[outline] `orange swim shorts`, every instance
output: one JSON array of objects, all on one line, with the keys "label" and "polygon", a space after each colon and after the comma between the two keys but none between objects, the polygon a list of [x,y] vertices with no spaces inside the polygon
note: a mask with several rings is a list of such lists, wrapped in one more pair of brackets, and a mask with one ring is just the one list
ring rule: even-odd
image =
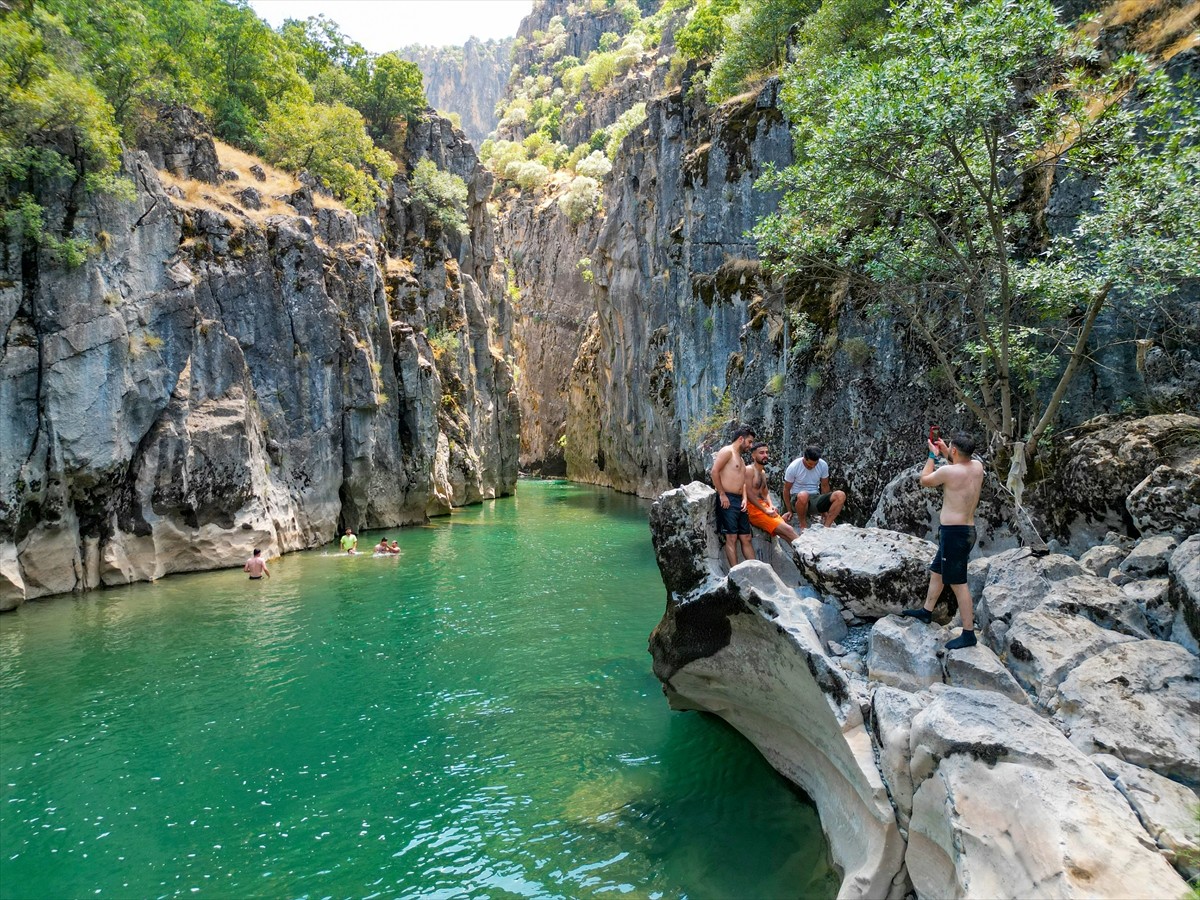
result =
[{"label": "orange swim shorts", "polygon": [[747,503],[747,512],[751,523],[756,527],[772,535],[774,535],[779,526],[785,524],[784,520],[778,513],[773,516],[768,515],[762,511],[752,503]]}]

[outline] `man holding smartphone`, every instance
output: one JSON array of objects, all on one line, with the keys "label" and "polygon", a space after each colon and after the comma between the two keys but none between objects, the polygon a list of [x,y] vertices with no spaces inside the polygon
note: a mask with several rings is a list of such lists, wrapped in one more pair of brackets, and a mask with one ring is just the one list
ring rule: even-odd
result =
[{"label": "man holding smartphone", "polygon": [[[920,477],[922,487],[942,487],[943,503],[940,515],[938,549],[930,568],[931,574],[924,608],[904,610],[902,614],[930,624],[933,609],[946,584],[950,584],[958,603],[963,625],[962,634],[945,645],[948,651],[976,645],[973,617],[973,604],[967,581],[967,561],[976,540],[974,517],[980,496],[984,472],[982,462],[973,458],[974,440],[964,432],[956,433],[948,445],[939,438],[936,430],[931,430],[926,463]],[[948,458],[949,464],[936,468],[937,457]]]}]

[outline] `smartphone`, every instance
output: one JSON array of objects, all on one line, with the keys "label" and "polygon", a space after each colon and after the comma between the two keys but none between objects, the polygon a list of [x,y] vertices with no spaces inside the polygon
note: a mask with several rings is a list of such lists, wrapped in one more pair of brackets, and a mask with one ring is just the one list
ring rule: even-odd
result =
[{"label": "smartphone", "polygon": [[930,427],[929,436],[929,442],[936,443],[940,436],[940,427],[935,425]]}]

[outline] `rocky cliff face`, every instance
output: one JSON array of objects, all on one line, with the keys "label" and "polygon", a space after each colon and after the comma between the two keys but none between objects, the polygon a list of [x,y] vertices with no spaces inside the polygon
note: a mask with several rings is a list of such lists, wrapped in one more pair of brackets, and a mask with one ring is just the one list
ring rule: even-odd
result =
[{"label": "rocky cliff face", "polygon": [[433,47],[413,45],[397,51],[401,57],[416,64],[423,74],[426,95],[431,105],[441,111],[458,113],[461,117],[462,131],[477,147],[496,126],[495,104],[503,97],[510,73],[510,58],[513,39],[480,41],[472,36],[462,47]]},{"label": "rocky cliff face", "polygon": [[[779,199],[753,187],[765,167],[791,162],[791,136],[778,108],[777,83],[715,109],[691,98],[691,70],[674,89],[664,86],[664,68],[647,59],[601,92],[581,96],[585,111],[562,128],[587,121],[570,139],[586,139],[589,127],[610,123],[619,109],[648,98],[648,119],[624,140],[605,185],[603,215],[579,228],[571,225],[552,201],[561,185],[502,205],[500,244],[538,315],[517,325],[519,344],[538,348],[539,372],[523,368],[518,387],[527,416],[522,437],[522,466],[558,470],[556,437],[562,434],[567,477],[649,496],[703,474],[733,420],[749,421],[772,446],[771,477],[779,485],[783,466],[807,444],[820,445],[833,468],[833,481],[848,492],[847,519],[865,522],[891,481],[920,458],[927,426],[970,425],[914,334],[896,318],[874,314],[866,301],[842,284],[814,281],[780,284],[763,277],[748,231]],[[1187,340],[1200,340],[1192,302],[1183,297],[1173,317],[1182,330],[1141,350],[1131,336],[1154,331],[1152,322],[1115,314],[1100,324],[1097,339],[1109,345],[1073,384],[1068,408],[1075,421],[1127,407],[1174,409],[1187,406],[1196,362]],[[1056,228],[1066,227],[1082,202],[1078,184],[1057,184],[1046,202]],[[1037,527],[1066,541],[1070,526],[1052,513],[1061,495],[1029,496],[1047,509]],[[522,30],[545,29],[558,8],[545,3]],[[592,277],[583,284],[571,269],[573,255]],[[1172,63],[1182,72],[1196,54],[1189,50]],[[670,54],[669,33],[652,57]],[[988,546],[1013,538],[988,533]],[[997,483],[996,509],[1007,502]],[[572,30],[584,27],[568,15],[564,20]],[[585,34],[568,36],[586,47]]]},{"label": "rocky cliff face", "polygon": [[211,138],[196,128],[194,117],[167,110],[144,142],[148,151],[127,153],[123,169],[135,186],[134,200],[94,199],[79,220],[97,248],[83,265],[69,270],[7,233],[0,305],[0,421],[0,609],[38,596],[232,564],[259,546],[269,555],[330,541],[341,526],[360,528],[417,522],[455,506],[511,492],[515,483],[517,410],[506,346],[510,320],[501,272],[493,265],[492,225],[484,203],[492,182],[445,120],[427,117],[407,136],[410,161],[425,156],[468,180],[471,207],[467,234],[449,235],[408,196],[402,176],[375,215],[360,219],[328,198],[229,149],[221,166]]},{"label": "rocky cliff face", "polygon": [[1200,536],[1149,535],[1135,545],[1114,541],[1076,559],[1058,553],[1039,558],[1020,548],[974,562],[969,572],[981,643],[966,650],[941,652],[952,610],[938,609],[930,626],[893,613],[924,599],[933,544],[896,532],[847,526],[807,530],[792,544],[756,537],[757,559],[727,569],[716,546],[713,490],[697,482],[661,495],[651,510],[651,532],[668,595],[666,612],[649,640],[655,671],[673,708],[710,710],[747,736],[774,767],[813,797],[842,878],[840,897],[1180,897],[1195,869],[1200,755],[1195,735],[1200,683],[1195,624]]}]

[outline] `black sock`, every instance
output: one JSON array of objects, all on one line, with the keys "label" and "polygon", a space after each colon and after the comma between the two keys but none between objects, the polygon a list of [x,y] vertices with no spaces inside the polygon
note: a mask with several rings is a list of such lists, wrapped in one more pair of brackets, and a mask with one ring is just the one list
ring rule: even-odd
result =
[{"label": "black sock", "polygon": [[974,630],[963,629],[960,636],[948,642],[945,646],[947,650],[952,650],[966,648],[976,646],[977,642]]},{"label": "black sock", "polygon": [[930,624],[932,620],[932,612],[923,608],[916,609],[907,609],[902,611],[902,616],[915,618],[924,623]]}]

